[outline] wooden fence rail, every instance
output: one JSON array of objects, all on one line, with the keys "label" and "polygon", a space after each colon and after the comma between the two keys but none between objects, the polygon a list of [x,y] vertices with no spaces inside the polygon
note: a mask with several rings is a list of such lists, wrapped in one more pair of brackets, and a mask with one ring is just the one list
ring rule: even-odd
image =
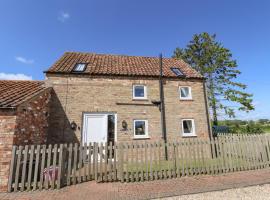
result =
[{"label": "wooden fence rail", "polygon": [[[223,134],[213,139],[187,138],[177,141],[170,141],[166,143],[162,141],[151,142],[139,141],[131,142],[111,143],[67,144],[19,146],[13,146],[12,157],[8,188],[9,192],[14,191],[25,191],[41,189],[52,189],[59,188],[63,186],[76,184],[87,181],[95,180],[98,182],[119,181],[124,182],[147,181],[152,180],[173,178],[185,176],[191,176],[203,174],[217,174],[245,170],[251,170],[265,168],[270,166],[270,135],[265,134],[259,135],[231,135]],[[164,155],[167,147],[168,156]]]}]

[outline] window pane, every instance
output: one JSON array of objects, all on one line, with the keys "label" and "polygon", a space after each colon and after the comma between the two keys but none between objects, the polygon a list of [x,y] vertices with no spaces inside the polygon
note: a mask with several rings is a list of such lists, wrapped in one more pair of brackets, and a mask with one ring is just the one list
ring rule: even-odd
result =
[{"label": "window pane", "polygon": [[86,64],[83,63],[79,63],[78,65],[77,63],[74,69],[74,71],[84,71]]},{"label": "window pane", "polygon": [[135,135],[145,135],[145,121],[135,121]]},{"label": "window pane", "polygon": [[171,68],[171,69],[176,76],[180,76],[184,74],[180,71],[180,69],[173,67],[175,68]]},{"label": "window pane", "polygon": [[184,133],[193,133],[192,120],[185,120],[184,119],[183,124]]},{"label": "window pane", "polygon": [[144,93],[144,86],[136,86],[134,87],[135,91],[135,97],[144,97],[145,96]]},{"label": "window pane", "polygon": [[190,96],[189,93],[189,88],[187,87],[183,87],[180,89],[181,93],[181,97],[182,97],[186,98]]}]

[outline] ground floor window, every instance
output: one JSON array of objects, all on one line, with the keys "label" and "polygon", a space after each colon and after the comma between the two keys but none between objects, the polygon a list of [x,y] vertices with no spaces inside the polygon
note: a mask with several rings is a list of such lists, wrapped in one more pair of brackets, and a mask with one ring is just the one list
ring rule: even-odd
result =
[{"label": "ground floor window", "polygon": [[134,138],[148,138],[148,120],[134,120]]},{"label": "ground floor window", "polygon": [[196,136],[195,130],[195,126],[194,119],[183,119],[182,122],[182,136],[186,137],[191,136]]}]

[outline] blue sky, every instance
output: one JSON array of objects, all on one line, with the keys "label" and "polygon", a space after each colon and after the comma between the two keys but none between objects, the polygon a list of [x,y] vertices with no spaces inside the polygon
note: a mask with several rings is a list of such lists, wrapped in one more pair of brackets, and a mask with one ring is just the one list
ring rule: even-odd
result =
[{"label": "blue sky", "polygon": [[44,1],[32,0],[0,0],[0,78],[11,79],[33,79],[44,80],[43,72],[66,51],[76,51],[149,56],[156,56],[161,52],[167,57],[171,56],[176,47],[184,47],[195,33],[206,32],[217,34],[217,39],[233,52],[233,56],[238,62],[239,68],[242,72],[239,81],[246,83],[248,87],[248,92],[253,93],[256,110],[249,114],[239,113],[238,117],[243,119],[270,118],[270,69],[269,65],[270,51],[270,1],[266,0],[249,1],[243,0],[203,0],[128,0],[88,0],[48,0]]}]

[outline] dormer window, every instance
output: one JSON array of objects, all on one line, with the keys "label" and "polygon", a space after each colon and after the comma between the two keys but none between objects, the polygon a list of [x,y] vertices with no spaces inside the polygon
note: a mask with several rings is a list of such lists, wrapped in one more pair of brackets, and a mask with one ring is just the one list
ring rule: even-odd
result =
[{"label": "dormer window", "polygon": [[180,70],[179,68],[173,67],[172,66],[171,71],[177,76],[183,76],[184,75]]},{"label": "dormer window", "polygon": [[74,72],[81,72],[85,71],[86,67],[87,64],[85,63],[78,63],[74,66],[73,71]]}]

